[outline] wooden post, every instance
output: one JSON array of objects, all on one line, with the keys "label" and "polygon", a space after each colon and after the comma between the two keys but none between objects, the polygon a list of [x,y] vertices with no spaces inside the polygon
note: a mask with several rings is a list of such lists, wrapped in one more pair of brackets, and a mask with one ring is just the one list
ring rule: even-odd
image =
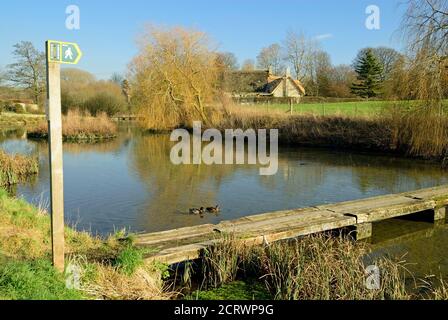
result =
[{"label": "wooden post", "polygon": [[447,209],[446,207],[442,207],[434,209],[434,221],[439,221],[444,220],[446,219],[446,215]]},{"label": "wooden post", "polygon": [[363,223],[355,225],[356,239],[356,240],[360,240],[367,239],[372,237],[372,223]]},{"label": "wooden post", "polygon": [[51,227],[52,247],[53,265],[58,271],[63,272],[65,267],[64,254],[64,201],[63,178],[63,158],[62,135],[61,95],[60,72],[60,64],[55,62],[50,62],[49,56],[50,54],[47,42],[46,48],[47,52],[47,106],[48,136],[50,167],[50,181],[51,203]]},{"label": "wooden post", "polygon": [[294,98],[290,98],[289,100],[290,110],[290,114],[293,115],[293,100],[292,99]]}]

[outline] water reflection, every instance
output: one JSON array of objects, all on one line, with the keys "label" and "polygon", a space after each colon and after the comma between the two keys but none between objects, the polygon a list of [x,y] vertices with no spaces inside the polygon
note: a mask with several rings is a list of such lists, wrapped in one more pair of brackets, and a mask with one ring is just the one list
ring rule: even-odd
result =
[{"label": "water reflection", "polygon": [[[280,148],[278,173],[273,176],[259,176],[259,167],[248,165],[172,165],[169,158],[171,143],[168,135],[147,135],[132,127],[123,127],[118,139],[96,144],[64,144],[65,198],[67,222],[81,229],[86,229],[95,233],[106,234],[120,228],[127,227],[134,231],[155,231],[206,223],[212,223],[256,213],[295,208],[362,198],[389,193],[401,192],[448,183],[448,175],[436,166],[419,161],[383,156],[376,156],[306,148]],[[48,154],[46,142],[25,140],[23,131],[0,135],[0,146],[10,152],[36,153],[40,156],[41,168],[39,176],[34,180],[16,187],[15,192],[34,202],[40,201],[42,193],[47,198],[49,190]],[[190,207],[211,206],[219,204],[223,209],[220,215],[206,215],[203,219],[187,214]]]}]

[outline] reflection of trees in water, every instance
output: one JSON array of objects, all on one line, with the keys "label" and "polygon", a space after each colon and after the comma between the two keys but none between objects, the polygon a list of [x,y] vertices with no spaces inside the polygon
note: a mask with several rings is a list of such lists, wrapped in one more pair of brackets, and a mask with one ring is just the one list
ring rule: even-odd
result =
[{"label": "reflection of trees in water", "polygon": [[6,140],[15,139],[26,139],[26,130],[23,128],[14,128],[16,129],[11,129],[1,130],[0,128],[0,143],[2,143],[6,141]]},{"label": "reflection of trees in water", "polygon": [[327,163],[342,169],[351,170],[353,174],[352,182],[364,193],[373,188],[381,190],[387,193],[394,193],[407,188],[416,189],[423,188],[429,185],[434,185],[446,183],[448,176],[436,165],[431,165],[427,162],[390,156],[359,154],[348,154],[338,153],[337,156],[329,154],[321,156],[320,161],[325,164]]},{"label": "reflection of trees in water", "polygon": [[[279,172],[286,167],[292,167],[289,171],[289,179],[294,178],[294,181],[288,181],[288,185],[307,185],[320,184],[324,183],[325,178],[331,177],[339,181],[351,174],[352,183],[363,193],[373,189],[381,190],[385,193],[395,193],[402,189],[413,188],[417,189],[426,187],[429,185],[436,185],[448,182],[448,174],[436,165],[432,165],[425,161],[382,155],[347,153],[329,150],[311,149],[304,148],[297,150],[290,150],[289,155],[286,159],[285,164],[279,166]],[[281,155],[279,161],[281,164],[283,158]],[[341,184],[341,188],[345,187]]]},{"label": "reflection of trees in water", "polygon": [[145,219],[159,225],[188,225],[197,222],[197,217],[191,217],[186,214],[190,207],[210,206],[216,204],[216,196],[223,181],[235,172],[235,167],[223,165],[184,165],[174,166],[170,160],[170,152],[173,145],[168,135],[141,135],[135,137],[131,147],[131,156],[133,169],[138,173],[140,178],[148,187],[151,197],[147,205],[147,215]]},{"label": "reflection of trees in water", "polygon": [[[151,197],[147,204],[147,221],[157,224],[191,225],[196,219],[179,213],[186,213],[190,207],[214,205],[217,201],[217,195],[225,182],[239,178],[238,174],[244,172],[245,177],[252,174],[263,188],[282,195],[285,199],[305,198],[315,196],[316,191],[330,179],[333,182],[351,179],[353,185],[349,189],[357,188],[364,194],[373,189],[391,193],[408,188],[418,188],[447,181],[438,167],[421,162],[387,156],[356,154],[314,149],[283,149],[279,156],[279,172],[273,176],[260,176],[256,166],[242,165],[182,165],[178,166],[172,165],[169,156],[173,143],[169,141],[169,135],[146,135],[136,134],[132,142],[130,155],[132,165],[139,177],[148,187]],[[341,185],[341,190],[348,186]],[[347,193],[347,199],[352,198]]]},{"label": "reflection of trees in water", "polygon": [[327,167],[321,166],[308,166],[303,161],[303,156],[301,153],[297,153],[293,159],[290,154],[280,154],[278,161],[278,171],[276,175],[272,176],[259,176],[259,182],[260,184],[270,190],[279,190],[285,197],[292,198],[302,194],[311,193],[325,181],[325,176]]}]

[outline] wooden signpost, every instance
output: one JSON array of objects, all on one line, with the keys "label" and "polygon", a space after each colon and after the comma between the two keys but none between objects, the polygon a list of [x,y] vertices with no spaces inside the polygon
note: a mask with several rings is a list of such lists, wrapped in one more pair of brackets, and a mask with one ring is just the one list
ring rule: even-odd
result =
[{"label": "wooden signpost", "polygon": [[58,271],[63,272],[65,267],[64,254],[64,203],[63,180],[63,157],[62,134],[61,90],[60,71],[60,64],[74,64],[78,63],[82,56],[82,54],[77,44],[57,41],[46,41],[47,80],[47,107],[46,112],[48,124],[48,136],[50,167],[51,219],[51,229],[52,247],[53,265]]}]

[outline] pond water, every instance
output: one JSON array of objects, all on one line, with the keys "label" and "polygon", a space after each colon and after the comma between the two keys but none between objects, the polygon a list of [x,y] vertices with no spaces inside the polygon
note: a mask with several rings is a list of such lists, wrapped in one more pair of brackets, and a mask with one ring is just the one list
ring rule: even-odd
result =
[{"label": "pond water", "polygon": [[[65,211],[67,223],[79,229],[87,230],[95,234],[104,235],[124,227],[134,232],[149,232],[207,223],[214,223],[247,215],[344,201],[435,186],[448,183],[448,172],[441,170],[438,166],[422,161],[389,156],[344,152],[326,149],[292,148],[279,147],[279,172],[273,176],[259,176],[259,167],[247,165],[188,165],[176,166],[171,164],[169,156],[172,144],[168,135],[156,135],[144,134],[133,127],[121,127],[119,136],[116,140],[95,144],[64,144]],[[436,272],[434,268],[442,266],[443,270],[448,271],[448,250],[436,242],[446,243],[448,234],[443,227],[436,229],[430,223],[402,220],[393,220],[378,226],[379,234],[373,241],[386,243],[382,248],[396,252],[414,252],[415,257],[428,260],[427,255],[432,255],[430,272]],[[46,142],[27,140],[24,132],[18,131],[0,134],[0,147],[9,152],[35,154],[39,156],[41,168],[38,176],[13,188],[12,192],[33,203],[48,203],[49,188],[48,149]],[[213,206],[218,204],[223,208],[219,215],[194,216],[187,214],[190,207]],[[400,240],[398,244],[389,239],[395,232]],[[439,240],[428,244],[430,237],[435,237]],[[416,235],[403,238],[403,232]]]}]

